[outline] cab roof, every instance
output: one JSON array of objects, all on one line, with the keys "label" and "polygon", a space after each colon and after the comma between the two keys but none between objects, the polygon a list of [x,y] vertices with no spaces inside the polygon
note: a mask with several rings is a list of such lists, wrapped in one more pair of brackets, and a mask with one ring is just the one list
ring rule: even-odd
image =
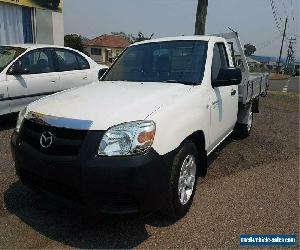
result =
[{"label": "cab roof", "polygon": [[131,46],[143,44],[152,43],[160,42],[175,41],[208,41],[217,39],[218,40],[222,39],[222,38],[215,36],[201,36],[197,35],[195,36],[181,36],[173,37],[159,38],[155,39],[147,40],[140,42],[135,43],[131,45]]}]

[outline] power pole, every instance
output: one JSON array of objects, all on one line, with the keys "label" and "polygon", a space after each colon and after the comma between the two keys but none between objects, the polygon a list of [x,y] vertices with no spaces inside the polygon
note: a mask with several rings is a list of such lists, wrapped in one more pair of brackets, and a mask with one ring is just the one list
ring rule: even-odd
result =
[{"label": "power pole", "polygon": [[296,41],[296,39],[294,38],[290,38],[289,41],[289,45],[288,50],[287,57],[285,65],[285,71],[289,74],[291,74],[293,70],[294,62],[294,49],[293,44],[294,46],[294,41]]},{"label": "power pole", "polygon": [[286,17],[285,26],[283,36],[282,43],[281,45],[280,54],[277,67],[277,74],[278,72],[279,74],[281,61],[283,46],[286,34],[286,30],[288,21],[288,17]]},{"label": "power pole", "polygon": [[198,0],[197,12],[196,14],[195,31],[195,35],[203,35],[205,34],[205,30],[206,20],[207,14],[208,0]]}]

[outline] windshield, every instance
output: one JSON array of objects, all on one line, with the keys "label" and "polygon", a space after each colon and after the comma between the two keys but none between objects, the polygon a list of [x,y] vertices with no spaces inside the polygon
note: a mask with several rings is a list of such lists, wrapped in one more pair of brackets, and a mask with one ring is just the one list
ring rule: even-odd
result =
[{"label": "windshield", "polygon": [[2,46],[0,46],[0,72],[2,72],[6,66],[21,54],[26,50],[26,49],[18,47]]},{"label": "windshield", "polygon": [[199,84],[202,82],[206,60],[208,43],[203,41],[169,41],[167,42],[155,42],[132,46],[126,49],[126,50],[107,73],[103,80],[106,81],[123,81],[146,82],[170,82],[188,84]]}]

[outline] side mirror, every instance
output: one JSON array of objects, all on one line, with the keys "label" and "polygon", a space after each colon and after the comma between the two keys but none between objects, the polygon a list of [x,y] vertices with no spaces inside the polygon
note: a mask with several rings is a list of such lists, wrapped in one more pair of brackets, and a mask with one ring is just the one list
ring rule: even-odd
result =
[{"label": "side mirror", "polygon": [[19,75],[28,74],[29,72],[28,68],[22,66],[21,63],[15,62],[17,63],[15,63],[8,69],[7,74],[12,75]]},{"label": "side mirror", "polygon": [[241,69],[237,68],[221,68],[219,72],[219,74],[216,80],[214,80],[212,84],[214,88],[215,87],[228,86],[234,85],[238,85],[241,83],[242,79],[242,73]]},{"label": "side mirror", "polygon": [[107,69],[108,68],[103,68],[99,70],[98,75],[98,79],[101,80],[102,76],[106,73]]}]

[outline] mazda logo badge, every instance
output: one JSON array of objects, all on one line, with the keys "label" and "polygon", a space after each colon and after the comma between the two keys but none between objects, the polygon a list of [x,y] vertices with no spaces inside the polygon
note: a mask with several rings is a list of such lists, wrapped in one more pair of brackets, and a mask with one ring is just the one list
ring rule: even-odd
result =
[{"label": "mazda logo badge", "polygon": [[40,138],[40,145],[44,148],[48,148],[52,145],[54,137],[52,133],[50,132],[46,132],[42,133],[42,134]]}]

